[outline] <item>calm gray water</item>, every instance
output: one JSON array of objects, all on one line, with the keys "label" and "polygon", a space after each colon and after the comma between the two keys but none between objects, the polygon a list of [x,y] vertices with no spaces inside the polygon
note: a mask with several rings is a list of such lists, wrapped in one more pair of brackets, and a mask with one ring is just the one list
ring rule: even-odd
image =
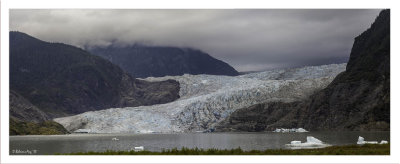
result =
[{"label": "calm gray water", "polygon": [[[264,133],[195,133],[173,134],[77,134],[65,135],[43,136],[10,136],[10,154],[15,155],[36,155],[60,153],[82,152],[91,151],[120,150],[129,150],[136,146],[144,146],[145,150],[156,151],[160,151],[164,149],[179,148],[184,147],[193,148],[197,147],[207,149],[207,148],[230,149],[240,147],[245,150],[258,150],[284,148],[286,144],[293,140],[297,140],[306,141],[306,136],[314,136],[322,141],[332,145],[356,144],[359,135],[370,141],[377,141],[386,140],[390,142],[390,132],[318,132],[296,133],[280,133],[266,132]],[[118,141],[112,141],[114,137],[118,138]]]}]

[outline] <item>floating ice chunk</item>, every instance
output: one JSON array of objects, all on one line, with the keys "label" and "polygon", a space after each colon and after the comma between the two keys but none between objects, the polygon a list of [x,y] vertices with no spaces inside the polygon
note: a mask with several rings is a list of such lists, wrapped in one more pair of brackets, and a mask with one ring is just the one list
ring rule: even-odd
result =
[{"label": "floating ice chunk", "polygon": [[331,145],[324,143],[320,140],[312,136],[307,136],[307,141],[305,143],[301,143],[301,141],[291,141],[291,143],[290,144],[286,144],[286,146],[292,149],[301,149],[318,148],[322,148],[326,147],[331,146]]},{"label": "floating ice chunk", "polygon": [[144,151],[144,146],[140,146],[138,147],[134,147],[134,149],[130,149],[136,152],[140,151]]},{"label": "floating ice chunk", "polygon": [[378,141],[365,141],[366,144],[378,144]]},{"label": "floating ice chunk", "polygon": [[301,144],[301,141],[291,141],[291,143],[292,145],[297,144]]},{"label": "floating ice chunk", "polygon": [[360,136],[359,137],[357,143],[358,144],[365,144],[364,138]]},{"label": "floating ice chunk", "polygon": [[302,128],[299,128],[295,131],[298,132],[308,132],[308,131]]},{"label": "floating ice chunk", "polygon": [[272,132],[280,132],[284,133],[289,132],[308,132],[308,131],[302,128],[297,128],[299,129],[294,128],[290,129],[281,128],[278,128]]},{"label": "floating ice chunk", "polygon": [[316,138],[311,136],[307,136],[307,142],[305,143],[313,143],[318,144],[322,144],[323,142]]},{"label": "floating ice chunk", "polygon": [[383,140],[379,143],[382,144],[388,144],[388,141],[384,140]]},{"label": "floating ice chunk", "polygon": [[357,143],[358,144],[360,145],[365,144],[378,144],[378,142],[376,141],[365,141],[363,137],[359,136]]},{"label": "floating ice chunk", "polygon": [[119,139],[115,137],[111,139],[114,141],[118,141]]}]

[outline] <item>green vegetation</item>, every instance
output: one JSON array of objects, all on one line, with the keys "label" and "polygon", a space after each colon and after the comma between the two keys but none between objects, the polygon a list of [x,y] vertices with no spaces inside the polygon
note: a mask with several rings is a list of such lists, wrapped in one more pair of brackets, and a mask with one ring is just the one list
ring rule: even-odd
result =
[{"label": "green vegetation", "polygon": [[50,135],[67,134],[68,132],[63,126],[53,121],[46,121],[38,123],[32,122],[28,122],[18,121],[14,119],[10,118],[10,135]]},{"label": "green vegetation", "polygon": [[103,152],[91,152],[93,151],[86,152],[82,152],[66,154],[64,155],[390,155],[390,144],[378,145],[373,145],[367,144],[365,145],[357,145],[335,146],[318,149],[303,149],[299,150],[281,149],[269,149],[262,151],[257,150],[245,151],[240,148],[233,149],[229,150],[225,149],[224,150],[212,149],[207,149],[207,150],[195,148],[194,149],[186,148],[179,149],[175,148],[170,150],[164,150],[160,152],[142,151],[138,152],[132,151],[114,151],[110,150]]},{"label": "green vegetation", "polygon": [[[60,43],[51,43],[40,40],[20,32],[10,32],[10,89],[14,91],[23,97],[46,114],[51,118],[61,117],[78,114],[85,112],[116,107],[132,107],[142,105],[150,105],[169,102],[179,98],[179,83],[172,80],[168,82],[149,82],[137,80],[127,74],[120,68],[109,61],[100,57],[93,55],[82,49],[72,46]],[[148,95],[157,95],[150,97],[145,97]]]}]

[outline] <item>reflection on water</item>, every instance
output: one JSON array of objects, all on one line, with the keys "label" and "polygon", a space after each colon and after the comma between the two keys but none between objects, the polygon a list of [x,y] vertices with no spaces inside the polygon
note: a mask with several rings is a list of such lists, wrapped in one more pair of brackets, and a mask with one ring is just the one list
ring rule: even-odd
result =
[{"label": "reflection on water", "polygon": [[[29,154],[48,154],[78,152],[116,150],[129,150],[136,146],[144,146],[145,150],[156,151],[160,151],[164,149],[179,148],[184,147],[193,148],[197,147],[206,149],[209,148],[226,149],[241,148],[245,150],[258,150],[284,148],[286,144],[293,140],[297,140],[305,142],[307,136],[313,136],[328,144],[335,145],[356,144],[359,135],[370,141],[377,141],[386,140],[390,142],[390,132],[319,132],[297,133],[280,133],[266,132],[264,133],[195,133],[173,134],[78,134],[51,136],[10,136],[10,154],[26,155]],[[119,140],[112,140],[112,138],[118,138]]]}]

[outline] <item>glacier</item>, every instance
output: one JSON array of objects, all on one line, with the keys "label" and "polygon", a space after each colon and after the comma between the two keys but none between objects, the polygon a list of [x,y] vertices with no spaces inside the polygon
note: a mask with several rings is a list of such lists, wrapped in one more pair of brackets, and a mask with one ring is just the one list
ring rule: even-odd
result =
[{"label": "glacier", "polygon": [[170,79],[177,80],[180,84],[179,99],[169,103],[146,106],[104,109],[99,111],[92,111],[72,116],[53,119],[57,122],[64,126],[67,130],[72,131],[79,129],[89,129],[91,133],[171,133],[192,132],[213,130],[214,126],[226,118],[233,112],[238,109],[248,107],[255,104],[267,102],[290,102],[303,100],[315,92],[326,87],[339,73],[345,70],[347,64],[333,64],[329,65],[273,70],[253,73],[237,76],[201,75],[190,75],[186,74],[182,76],[151,77],[143,79],[149,81],[160,81]]}]

